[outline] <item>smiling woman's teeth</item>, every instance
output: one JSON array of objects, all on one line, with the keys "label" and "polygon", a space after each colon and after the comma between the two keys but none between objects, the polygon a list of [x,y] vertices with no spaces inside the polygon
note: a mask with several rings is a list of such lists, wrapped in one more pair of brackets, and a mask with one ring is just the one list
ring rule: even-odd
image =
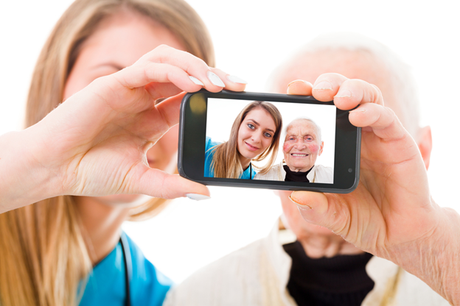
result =
[{"label": "smiling woman's teeth", "polygon": [[304,157],[308,156],[306,155],[308,154],[300,154],[292,153],[291,156]]}]

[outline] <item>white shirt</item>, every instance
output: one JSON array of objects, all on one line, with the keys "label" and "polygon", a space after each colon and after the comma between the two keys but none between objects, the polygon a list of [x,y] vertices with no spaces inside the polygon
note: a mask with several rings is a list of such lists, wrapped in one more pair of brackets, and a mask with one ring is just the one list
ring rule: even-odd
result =
[{"label": "white shirt", "polygon": [[[312,183],[333,183],[333,173],[332,168],[320,165],[314,165],[310,172],[307,175],[307,179]],[[253,179],[264,180],[273,180],[284,181],[286,176],[286,172],[283,166],[287,164],[282,162],[273,166],[267,173],[263,174],[257,174]]]},{"label": "white shirt", "polygon": [[[287,290],[291,265],[291,259],[281,246],[288,241],[282,236],[288,234],[290,243],[297,238],[289,231],[278,231],[278,223],[266,238],[254,242],[245,247],[222,258],[201,269],[169,292],[163,305],[168,306],[178,305],[221,306],[263,306],[278,305],[292,306],[297,305]],[[449,303],[422,281],[391,262],[384,259],[373,256],[366,266],[366,270],[369,276],[375,283],[374,289],[367,295],[362,305],[367,306],[381,305],[404,306],[438,306],[449,305]]]}]

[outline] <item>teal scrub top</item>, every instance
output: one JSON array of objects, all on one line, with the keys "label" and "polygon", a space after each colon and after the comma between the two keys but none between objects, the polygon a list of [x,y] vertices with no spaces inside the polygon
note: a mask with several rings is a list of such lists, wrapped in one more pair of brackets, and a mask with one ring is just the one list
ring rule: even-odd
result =
[{"label": "teal scrub top", "polygon": [[[83,296],[79,305],[84,306],[117,305],[124,306],[126,297],[125,274],[126,272],[121,244],[119,242],[112,252],[94,267],[85,286]],[[145,258],[142,252],[139,248],[130,238],[126,236],[131,254],[132,268],[132,275],[130,283],[130,287],[131,305],[135,306],[140,305],[161,306],[165,298],[166,294],[172,285],[172,281],[156,269],[154,265]],[[127,235],[123,232],[122,235]]]},{"label": "teal scrub top", "polygon": [[[212,162],[215,150],[213,150],[213,148],[221,143],[216,142],[213,142],[210,137],[206,137],[205,156],[204,177],[214,177],[214,171],[212,167]],[[253,167],[248,167],[248,168],[244,170],[244,171],[240,177],[240,179],[253,179],[256,174],[256,171],[251,168]]]}]

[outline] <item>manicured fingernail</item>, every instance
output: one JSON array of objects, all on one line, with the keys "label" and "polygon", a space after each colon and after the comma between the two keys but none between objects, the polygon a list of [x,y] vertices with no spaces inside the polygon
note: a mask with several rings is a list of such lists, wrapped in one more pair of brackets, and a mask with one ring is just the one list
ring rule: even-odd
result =
[{"label": "manicured fingernail", "polygon": [[245,84],[246,84],[248,83],[244,80],[236,76],[231,75],[227,75],[227,79],[234,83]]},{"label": "manicured fingernail", "polygon": [[313,89],[318,90],[332,90],[332,86],[330,82],[326,81],[321,81],[321,82],[315,85],[314,85]]},{"label": "manicured fingernail", "polygon": [[185,195],[187,196],[186,197],[192,200],[198,201],[210,199],[211,197],[206,195],[190,193],[189,193]]},{"label": "manicured fingernail", "polygon": [[189,76],[190,80],[196,84],[197,85],[199,85],[204,86],[204,85],[201,81],[196,78],[192,76]]},{"label": "manicured fingernail", "polygon": [[293,198],[291,197],[293,196],[289,196],[289,198],[292,202],[296,204],[299,209],[306,210],[310,210],[313,208],[307,205],[301,204]]},{"label": "manicured fingernail", "polygon": [[351,91],[347,90],[339,90],[339,91],[335,97],[342,98],[348,98],[352,96],[352,95]]},{"label": "manicured fingernail", "polygon": [[214,73],[210,71],[208,71],[207,75],[209,80],[215,85],[221,87],[225,87],[225,83]]}]

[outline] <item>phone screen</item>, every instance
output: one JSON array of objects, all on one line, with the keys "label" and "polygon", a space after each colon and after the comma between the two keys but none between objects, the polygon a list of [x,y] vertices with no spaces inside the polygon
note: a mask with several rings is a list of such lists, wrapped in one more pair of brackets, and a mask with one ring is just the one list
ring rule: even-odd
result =
[{"label": "phone screen", "polygon": [[196,93],[189,93],[184,96],[181,108],[178,162],[178,171],[184,177],[208,185],[236,187],[264,188],[282,190],[305,190],[340,193],[346,193],[356,188],[359,180],[360,144],[361,130],[350,123],[348,119],[349,112],[335,107],[333,101],[321,102],[309,96],[294,96],[278,94],[242,92],[238,93],[226,91],[211,93],[203,90]]},{"label": "phone screen", "polygon": [[[228,163],[228,159],[233,157],[219,155],[221,159],[215,158],[215,152],[226,150],[230,147],[236,147],[235,155],[247,163],[242,164],[245,168],[238,179],[247,179],[275,181],[294,181],[312,183],[334,184],[334,159],[336,131],[336,116],[337,108],[333,105],[305,104],[271,101],[264,101],[260,104],[245,100],[213,98],[209,97],[207,101],[205,154],[204,177],[212,177],[233,178],[225,173],[217,174],[218,163]],[[276,133],[280,135],[275,138]]]}]

